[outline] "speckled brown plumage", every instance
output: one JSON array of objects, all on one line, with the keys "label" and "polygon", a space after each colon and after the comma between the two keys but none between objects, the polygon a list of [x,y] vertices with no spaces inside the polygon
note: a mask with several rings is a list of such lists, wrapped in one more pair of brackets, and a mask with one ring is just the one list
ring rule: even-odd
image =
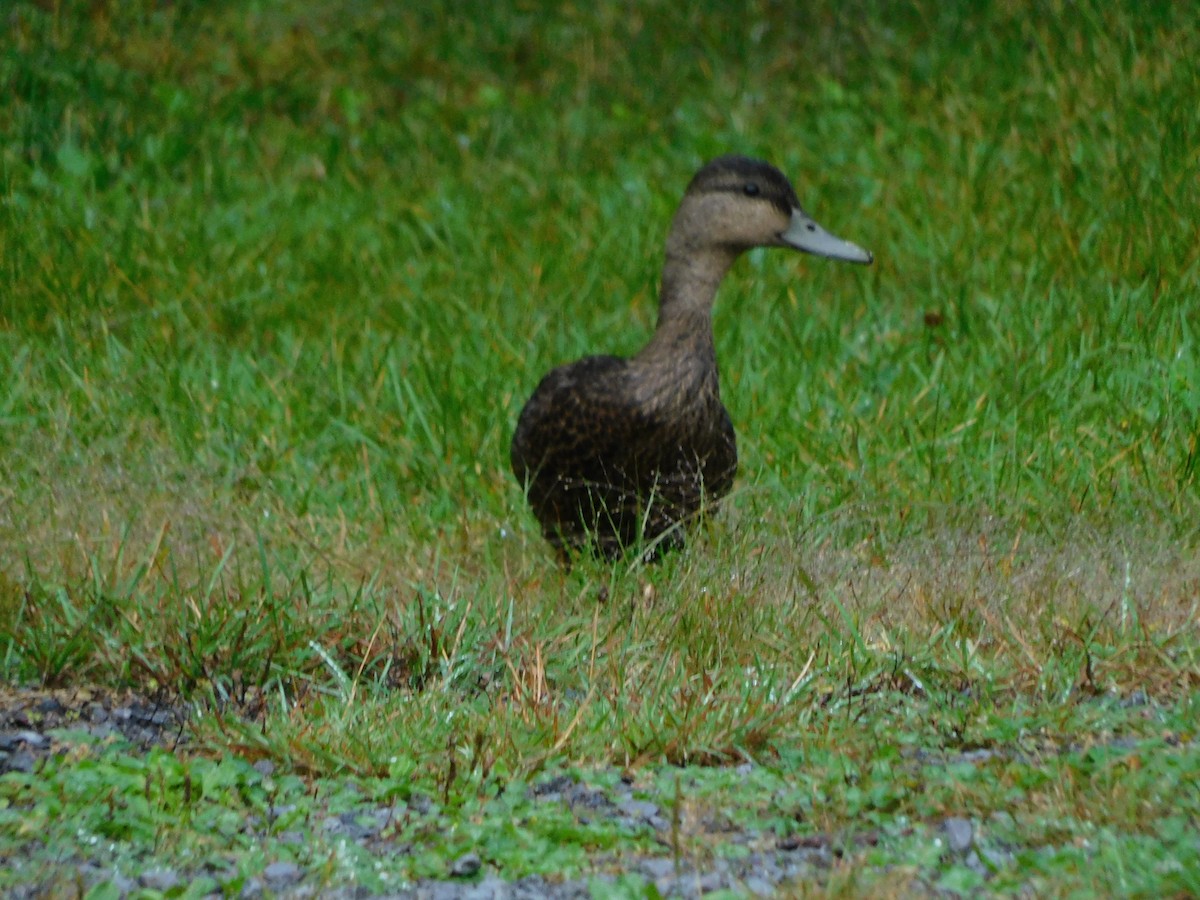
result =
[{"label": "speckled brown plumage", "polygon": [[698,171],[687,188],[667,240],[658,325],[650,343],[634,357],[593,356],[553,370],[543,378],[520,415],[510,452],[513,472],[524,487],[546,538],[561,552],[589,545],[598,553],[612,558],[641,540],[650,548],[681,545],[685,526],[730,490],[738,464],[733,424],[720,399],[711,317],[717,287],[738,255],[754,246],[783,246],[855,262],[870,263],[870,254],[821,230],[801,209],[793,188],[779,171],[765,162],[734,156],[717,158]]}]

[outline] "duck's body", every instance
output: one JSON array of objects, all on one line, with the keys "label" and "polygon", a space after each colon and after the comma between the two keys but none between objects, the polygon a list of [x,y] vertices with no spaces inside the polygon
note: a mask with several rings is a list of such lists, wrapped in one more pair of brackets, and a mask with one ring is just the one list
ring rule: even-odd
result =
[{"label": "duck's body", "polygon": [[658,326],[649,344],[632,359],[598,355],[556,368],[544,377],[520,415],[511,450],[512,469],[524,487],[546,538],[561,552],[589,545],[598,553],[612,558],[641,539],[649,545],[682,543],[682,528],[731,489],[737,466],[736,438],[730,417],[721,402],[711,317],[717,287],[738,255],[754,246],[782,246],[868,264],[872,255],[823,231],[801,209],[788,179],[768,164],[742,157],[722,157],[703,167],[692,180],[676,214],[667,244]]},{"label": "duck's body", "polygon": [[[528,497],[547,539],[559,550],[583,546],[591,535],[598,553],[613,557],[642,537],[649,542],[698,513],[706,501],[712,501],[729,492],[738,463],[733,425],[719,398],[715,366],[679,372],[611,356],[596,356],[554,370],[544,378],[523,411],[512,447],[513,468],[522,483],[528,483]],[[669,543],[678,543],[679,534],[674,532]]]}]

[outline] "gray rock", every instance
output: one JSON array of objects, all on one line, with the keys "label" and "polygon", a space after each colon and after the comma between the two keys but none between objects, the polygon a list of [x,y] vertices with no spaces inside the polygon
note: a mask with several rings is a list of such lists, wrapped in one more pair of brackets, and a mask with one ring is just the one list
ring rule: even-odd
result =
[{"label": "gray rock", "polygon": [[420,816],[427,815],[433,812],[434,805],[430,798],[423,794],[414,792],[407,800],[407,807]]},{"label": "gray rock", "polygon": [[656,857],[643,860],[638,867],[646,876],[653,880],[674,876],[676,869],[675,861],[671,858],[661,857]]},{"label": "gray rock", "polygon": [[531,791],[536,796],[548,799],[548,795],[560,796],[574,788],[579,783],[569,776],[560,774],[534,786]]},{"label": "gray rock", "polygon": [[388,819],[384,816],[379,816],[352,811],[340,814],[335,820],[339,828],[330,830],[338,830],[354,841],[362,841],[375,835],[381,830]]},{"label": "gray rock", "polygon": [[137,886],[133,879],[114,871],[108,879],[109,884],[120,892],[122,896],[133,892]]},{"label": "gray rock", "polygon": [[998,870],[1010,864],[1015,856],[1012,853],[994,848],[980,847],[978,851],[980,858],[980,863],[985,870],[990,874],[993,870]]},{"label": "gray rock", "polygon": [[26,773],[30,773],[34,770],[36,762],[35,757],[27,750],[23,749],[9,754],[0,753],[0,771],[12,771]]},{"label": "gray rock", "polygon": [[724,875],[720,872],[714,871],[710,871],[701,876],[697,882],[697,887],[701,893],[710,893],[721,889],[728,886]]},{"label": "gray rock", "polygon": [[151,890],[164,892],[170,890],[180,883],[180,879],[178,875],[173,869],[161,867],[147,870],[141,874],[138,880],[141,887]]},{"label": "gray rock", "polygon": [[450,875],[455,878],[466,878],[474,876],[481,868],[482,862],[478,854],[472,852],[468,852],[455,860],[451,863],[448,870]]},{"label": "gray rock", "polygon": [[760,876],[751,876],[742,883],[748,892],[757,896],[772,896],[775,892],[775,885]]},{"label": "gray rock", "polygon": [[469,900],[496,900],[509,897],[511,893],[508,884],[496,874],[488,874],[478,884],[468,887],[463,896]]},{"label": "gray rock", "polygon": [[129,717],[142,724],[161,727],[175,722],[173,710],[161,708],[151,708],[140,706],[129,710]]},{"label": "gray rock", "polygon": [[962,762],[967,762],[975,764],[980,764],[988,761],[999,755],[995,750],[987,748],[978,749],[967,751],[958,754],[957,759]]},{"label": "gray rock", "polygon": [[603,790],[595,789],[583,784],[575,784],[570,790],[564,791],[564,796],[572,807],[577,805],[590,810],[600,810],[613,808],[613,804]]},{"label": "gray rock", "polygon": [[[124,896],[135,891],[138,887],[138,883],[131,878],[122,874],[114,868],[110,868],[92,863],[84,863],[78,866],[78,871],[84,883],[93,885],[98,882],[103,882],[117,891],[119,896]],[[34,897],[42,895],[35,892],[28,896]]]},{"label": "gray rock", "polygon": [[974,838],[974,830],[971,822],[967,819],[959,817],[951,817],[944,821],[942,827],[946,835],[948,847],[955,853],[964,854],[971,848]]},{"label": "gray rock", "polygon": [[[40,746],[43,737],[35,732],[25,731],[16,731],[0,733],[0,751],[11,752],[27,745],[36,747]],[[28,740],[31,734],[37,742]]]},{"label": "gray rock", "polygon": [[1006,810],[999,810],[990,814],[989,821],[993,826],[1004,829],[1016,828],[1016,821],[1014,816]]},{"label": "gray rock", "polygon": [[273,889],[292,884],[299,880],[302,874],[298,865],[289,861],[277,861],[266,866],[263,871],[263,876]]},{"label": "gray rock", "polygon": [[990,874],[990,870],[980,855],[975,849],[971,849],[966,855],[964,861],[966,866],[977,874],[986,877]]},{"label": "gray rock", "polygon": [[30,747],[36,749],[41,749],[49,746],[50,740],[46,735],[32,730],[23,730],[16,733],[16,738]]},{"label": "gray rock", "polygon": [[659,815],[659,807],[655,804],[651,802],[629,798],[621,802],[618,808],[627,815],[645,820],[648,820]]}]

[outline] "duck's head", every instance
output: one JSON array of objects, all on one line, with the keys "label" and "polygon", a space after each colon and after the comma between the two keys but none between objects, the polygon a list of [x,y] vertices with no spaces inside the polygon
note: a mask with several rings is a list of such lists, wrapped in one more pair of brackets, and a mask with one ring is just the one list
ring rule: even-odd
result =
[{"label": "duck's head", "polygon": [[871,253],[826,231],[804,212],[788,179],[776,168],[765,162],[741,156],[723,156],[709,162],[698,171],[688,186],[676,216],[673,235],[691,249],[703,244],[739,253],[758,246],[781,246],[848,262],[868,264],[874,259]]}]

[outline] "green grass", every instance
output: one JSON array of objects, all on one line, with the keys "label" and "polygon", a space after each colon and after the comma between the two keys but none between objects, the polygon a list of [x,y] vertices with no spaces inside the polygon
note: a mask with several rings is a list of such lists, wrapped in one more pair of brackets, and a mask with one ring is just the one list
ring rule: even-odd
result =
[{"label": "green grass", "polygon": [[[257,866],[237,841],[195,849],[181,793],[185,770],[240,778],[237,758],[274,760],[293,794],[425,790],[454,822],[490,822],[503,785],[564,767],[625,766],[648,786],[676,776],[665,764],[761,763],[770,785],[734,790],[721,769],[688,769],[689,801],[777,826],[773,804],[791,805],[789,830],[839,834],[877,828],[885,837],[821,883],[831,893],[887,892],[890,865],[923,887],[975,890],[921,838],[947,814],[989,818],[1008,854],[987,888],[1069,894],[1121,883],[1130,894],[1195,891],[1196,747],[1200,391],[1199,36],[1184,4],[883,3],[671,7],[401,4],[17,2],[0,24],[0,675],[12,685],[98,684],[182,696],[200,709],[195,754],[142,758],[107,748],[57,760],[35,778],[0,777],[0,854],[26,853],[37,817],[63,816],[42,850],[55,860],[98,777],[123,798],[131,766],[165,771],[140,826],[112,838],[138,864],[200,852]],[[665,227],[687,180],[702,160],[730,150],[768,157],[795,179],[801,202],[832,231],[875,251],[871,269],[760,250],[738,264],[719,297],[715,329],[725,397],[741,439],[740,480],[714,522],[659,567],[588,562],[558,570],[507,467],[507,445],[519,407],[548,367],[590,352],[633,353],[650,334]],[[982,746],[1009,753],[973,770],[901,766],[903,748],[950,754]],[[567,871],[625,835],[567,840],[585,855],[544,868]],[[494,852],[506,878],[537,870],[539,854]],[[260,790],[214,787],[212,816]],[[435,872],[420,862],[395,878]]]}]

